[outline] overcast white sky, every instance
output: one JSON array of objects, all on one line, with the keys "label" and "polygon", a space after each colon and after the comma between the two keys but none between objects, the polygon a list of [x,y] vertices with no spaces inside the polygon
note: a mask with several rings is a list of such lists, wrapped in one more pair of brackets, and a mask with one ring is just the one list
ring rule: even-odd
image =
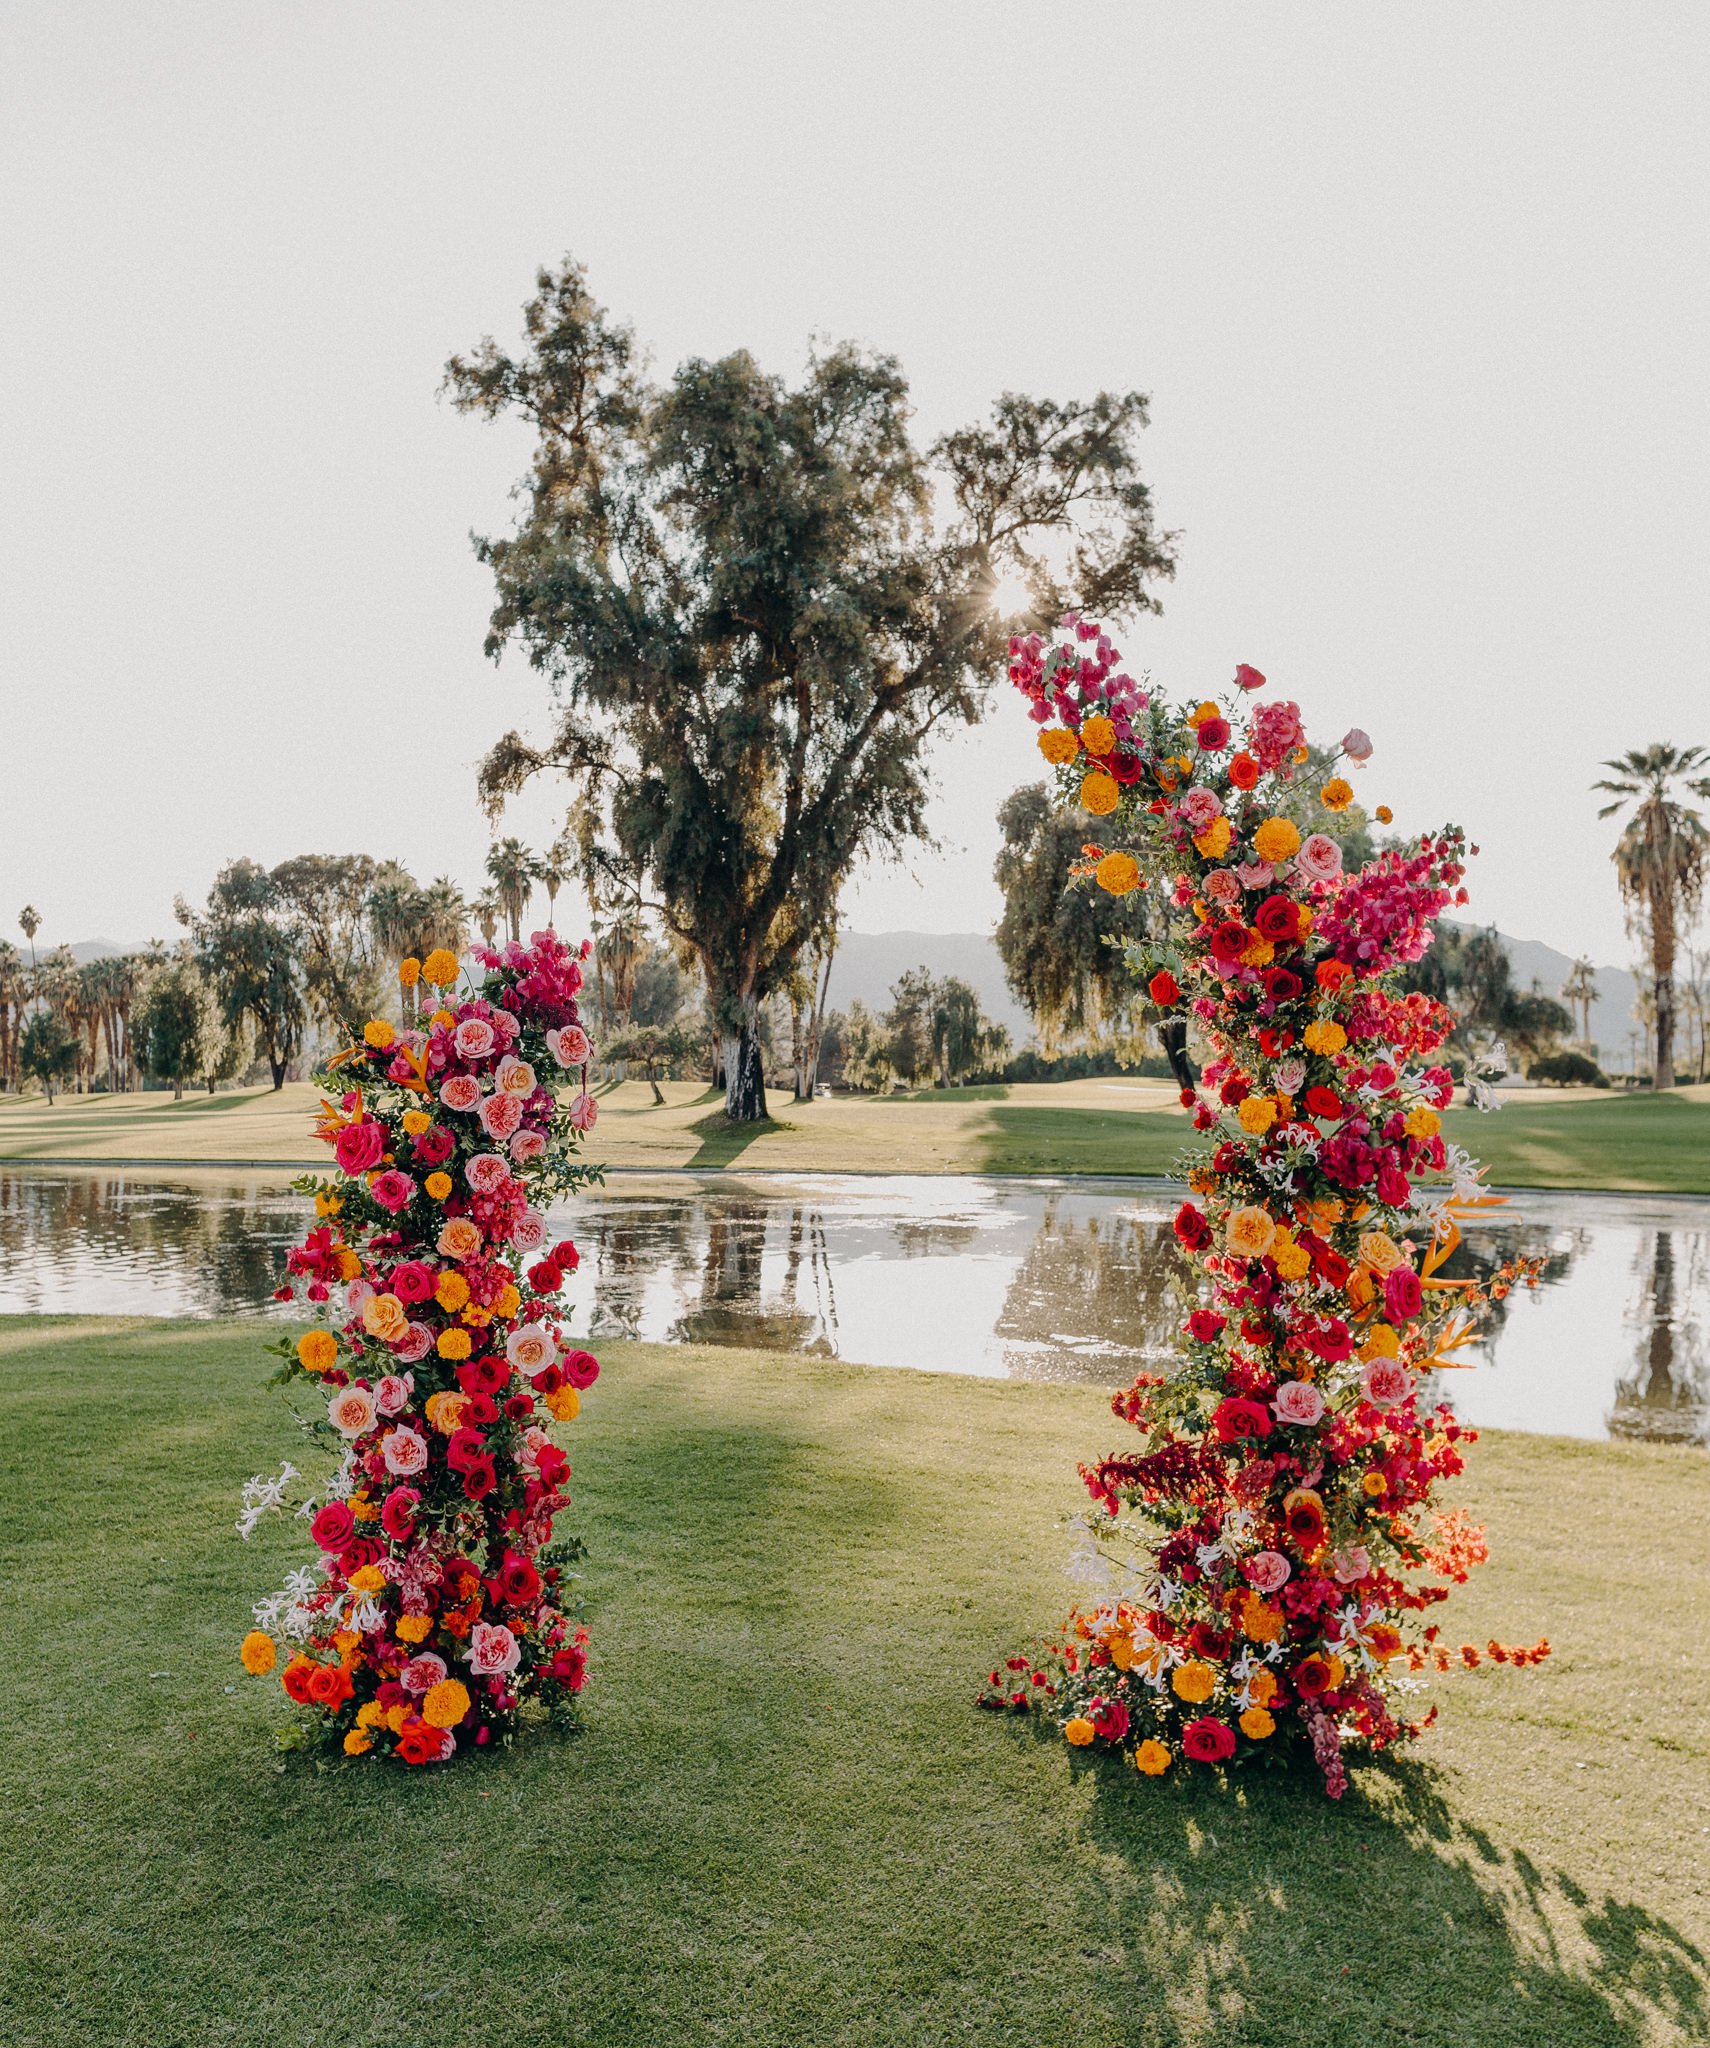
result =
[{"label": "overcast white sky", "polygon": [[[1253,661],[1328,735],[1360,722],[1378,742],[1360,791],[1411,827],[1459,816],[1481,843],[1474,910],[1518,935],[1628,959],[1591,782],[1600,757],[1659,738],[1710,742],[1710,265],[1710,11],[1700,4],[1267,5],[667,5],[56,2],[10,9],[0,36],[0,929],[33,899],[49,940],[170,934],[173,893],[201,894],[224,859],[361,848],[476,885],[487,836],[471,798],[475,761],[501,729],[542,717],[545,690],[519,661],[494,671],[479,651],[490,595],[467,535],[504,524],[522,431],[459,419],[435,395],[445,357],[489,331],[511,339],[536,264],[573,250],[666,368],[741,346],[792,372],[813,333],[859,338],[902,357],[925,436],[975,416],[1005,387],[1066,397],[1137,386],[1153,396],[1144,462],[1182,558],[1163,616],[1124,635],[1129,661],[1196,695]],[[1029,729],[1003,691],[986,726],[939,753],[941,854],[863,878],[848,908],[856,928],[990,928],[995,804],[1036,767]],[[546,791],[513,807],[514,830],[547,838],[559,805]]]}]

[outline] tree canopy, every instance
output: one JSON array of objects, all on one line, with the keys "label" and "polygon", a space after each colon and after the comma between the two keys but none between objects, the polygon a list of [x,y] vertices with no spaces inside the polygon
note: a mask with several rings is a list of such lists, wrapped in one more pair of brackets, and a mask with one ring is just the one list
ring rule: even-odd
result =
[{"label": "tree canopy", "polygon": [[1172,537],[1159,529],[1134,450],[1147,402],[1134,391],[1065,404],[1006,394],[988,419],[921,448],[910,438],[908,388],[896,360],[849,344],[818,349],[794,386],[744,353],[685,363],[661,386],[643,378],[632,334],[597,304],[577,263],[540,272],[516,355],[489,341],[448,365],[447,386],[458,408],[490,418],[519,412],[536,436],[516,532],[477,543],[497,585],[487,651],[517,644],[554,685],[562,709],[544,744],[508,733],[487,757],[481,787],[493,809],[542,768],[565,770],[596,818],[597,860],[645,879],[648,908],[700,956],[723,1050],[730,1115],[764,1115],[757,1006],[789,977],[803,948],[834,919],[838,893],[858,857],[897,850],[924,834],[929,740],[978,716],[1011,626],[993,607],[999,577],[1022,580],[1040,617],[1073,602],[1115,616],[1156,608],[1154,585],[1173,569]]}]

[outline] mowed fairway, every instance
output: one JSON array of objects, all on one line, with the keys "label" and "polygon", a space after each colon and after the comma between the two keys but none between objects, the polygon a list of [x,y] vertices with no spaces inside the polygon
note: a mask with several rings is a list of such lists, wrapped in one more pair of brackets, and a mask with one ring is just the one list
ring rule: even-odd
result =
[{"label": "mowed fairway", "polygon": [[0,2037],[12,2048],[254,2044],[275,2048],[695,2048],[1012,2047],[1594,2048],[1703,2042],[1710,2027],[1710,1591],[1701,1564],[1707,1464],[1701,1452],[1504,1437],[1480,1445],[1465,1496],[1489,1523],[1495,1559],[1450,1609],[1451,1640],[1550,1635],[1557,1655],[1535,1672],[1488,1668],[1438,1683],[1444,1719],[1408,1762],[1360,1770],[1340,1807],[1292,1778],[1144,1782],[971,1706],[994,1658],[1056,1621],[1070,1596],[1059,1517],[1076,1503],[1075,1461],[1121,1435],[1096,1391],[877,1372],[786,1356],[618,1346],[570,1434],[595,1649],[587,1733],[427,1775],[285,1763],[269,1746],[282,1696],[236,1663],[250,1602],[308,1550],[301,1526],[274,1525],[246,1546],[231,1531],[239,1483],[295,1448],[251,1331],[227,1325],[0,1322],[0,1639],[7,1647]]},{"label": "mowed fairway", "polygon": [[[740,1162],[746,1170],[891,1173],[1170,1174],[1194,1135],[1171,1087],[1160,1082],[1120,1078],[934,1091],[885,1098],[841,1096],[800,1105],[773,1089],[773,1122],[733,1128],[722,1116],[722,1098],[697,1083],[664,1083],[665,1107],[655,1106],[645,1083],[628,1082],[601,1090],[601,1119],[590,1141],[590,1155],[615,1168],[715,1169]],[[1487,1163],[1491,1185],[1710,1193],[1710,1086],[1660,1096],[1530,1092],[1512,1093],[1492,1116],[1457,1108],[1446,1120],[1448,1135]],[[321,1166],[329,1155],[312,1135],[318,1092],[304,1083],[281,1090],[241,1090],[174,1101],[164,1094],[15,1100],[0,1098],[0,1163],[133,1161],[146,1163]]]}]

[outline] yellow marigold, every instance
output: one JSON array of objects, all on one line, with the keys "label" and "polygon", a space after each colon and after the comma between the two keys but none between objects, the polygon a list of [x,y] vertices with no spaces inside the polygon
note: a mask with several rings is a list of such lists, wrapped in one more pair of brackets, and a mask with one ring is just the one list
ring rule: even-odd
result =
[{"label": "yellow marigold", "polygon": [[440,1331],[436,1347],[439,1356],[448,1360],[459,1361],[467,1359],[472,1353],[472,1341],[467,1330],[454,1327]]},{"label": "yellow marigold", "polygon": [[1278,1689],[1278,1682],[1272,1671],[1261,1669],[1254,1672],[1248,1682],[1248,1691],[1258,1705],[1266,1707],[1274,1698]]},{"label": "yellow marigold", "polygon": [[1243,1130],[1253,1135],[1262,1136],[1271,1129],[1277,1118],[1277,1105],[1269,1096],[1249,1095],[1237,1106],[1237,1118]]},{"label": "yellow marigold", "polygon": [[419,958],[412,955],[401,960],[399,966],[399,981],[405,987],[415,987],[421,976],[422,964]]},{"label": "yellow marigold", "polygon": [[337,1340],[329,1330],[318,1328],[304,1333],[299,1339],[296,1346],[297,1357],[305,1370],[316,1375],[326,1372],[336,1363],[338,1352]]},{"label": "yellow marigold", "polygon": [[372,1747],[372,1737],[364,1730],[354,1727],[345,1733],[343,1740],[343,1750],[347,1755],[356,1756],[368,1752]]},{"label": "yellow marigold", "polygon": [[386,1727],[394,1734],[400,1733],[412,1710],[407,1702],[397,1704],[386,1712]]},{"label": "yellow marigold", "polygon": [[1205,859],[1219,860],[1228,852],[1232,839],[1232,828],[1227,817],[1220,816],[1212,820],[1194,839],[1194,845]]},{"label": "yellow marigold", "polygon": [[1280,1638],[1284,1624],[1282,1612],[1251,1591],[1243,1595],[1241,1617],[1243,1632],[1250,1640],[1261,1643],[1274,1642]]},{"label": "yellow marigold", "polygon": [[1387,1493],[1387,1480],[1381,1472],[1372,1471],[1365,1474],[1361,1482],[1363,1491],[1370,1497],[1377,1499]]},{"label": "yellow marigold", "polygon": [[324,1189],[316,1193],[315,1202],[316,1215],[320,1217],[331,1217],[339,1214],[343,1206],[342,1198],[329,1189]]},{"label": "yellow marigold", "polygon": [[458,974],[458,962],[456,954],[446,949],[435,949],[429,953],[422,963],[421,977],[434,987],[444,987],[455,981]]},{"label": "yellow marigold", "polygon": [[1292,1237],[1280,1232],[1270,1251],[1280,1278],[1290,1281],[1303,1279],[1311,1268],[1310,1255]]},{"label": "yellow marigold", "polygon": [[1398,1357],[1400,1348],[1399,1337],[1395,1329],[1387,1324],[1377,1323],[1371,1327],[1361,1348],[1361,1360],[1368,1363],[1377,1359]]},{"label": "yellow marigold", "polygon": [[1320,800],[1328,810],[1339,814],[1352,804],[1354,792],[1350,784],[1342,777],[1333,777],[1320,790]]},{"label": "yellow marigold", "polygon": [[1110,1637],[1107,1647],[1113,1667],[1122,1672],[1130,1671],[1134,1663],[1134,1643],[1131,1636],[1119,1633]]},{"label": "yellow marigold", "polygon": [[1114,812],[1120,800],[1120,788],[1113,777],[1101,770],[1094,770],[1083,778],[1080,788],[1080,802],[1084,810],[1093,815],[1102,816]]},{"label": "yellow marigold", "polygon": [[366,1043],[371,1047],[378,1050],[384,1050],[390,1047],[394,1041],[395,1033],[390,1023],[382,1019],[371,1019],[364,1025],[363,1036]]},{"label": "yellow marigold", "polygon": [[1260,1258],[1268,1251],[1275,1236],[1276,1224],[1265,1210],[1251,1205],[1231,1211],[1225,1226],[1226,1246],[1233,1256],[1245,1258]]},{"label": "yellow marigold", "polygon": [[1218,1176],[1207,1167],[1195,1167],[1188,1172],[1187,1181],[1190,1191],[1202,1195],[1210,1194],[1218,1186]]},{"label": "yellow marigold", "polygon": [[369,1729],[385,1724],[386,1711],[377,1700],[371,1699],[359,1707],[354,1721],[358,1728]]},{"label": "yellow marigold", "polygon": [[339,1277],[343,1280],[348,1281],[357,1278],[361,1271],[361,1262],[355,1251],[348,1247],[342,1247],[337,1251],[335,1261]]},{"label": "yellow marigold", "polygon": [[1052,727],[1041,732],[1038,737],[1039,750],[1046,760],[1053,765],[1064,765],[1075,758],[1079,750],[1075,736],[1062,727]]},{"label": "yellow marigold", "polygon": [[406,1111],[401,1120],[402,1128],[406,1135],[417,1137],[422,1135],[431,1127],[432,1119],[428,1113],[418,1110]]},{"label": "yellow marigold", "polygon": [[544,1397],[545,1405],[554,1418],[559,1421],[573,1420],[579,1413],[580,1405],[578,1390],[566,1383]]},{"label": "yellow marigold", "polygon": [[1393,811],[1389,806],[1381,804],[1375,808],[1374,816],[1378,823],[1387,825],[1393,821]]},{"label": "yellow marigold", "polygon": [[384,1573],[374,1564],[366,1564],[350,1575],[348,1583],[352,1589],[360,1593],[375,1593],[383,1590],[387,1582]]},{"label": "yellow marigold", "polygon": [[1261,968],[1271,965],[1275,957],[1275,943],[1255,931],[1249,937],[1242,949],[1241,959],[1244,964]]},{"label": "yellow marigold", "polygon": [[1276,865],[1292,859],[1299,849],[1300,837],[1297,827],[1287,818],[1273,816],[1263,821],[1254,832],[1254,849],[1260,860]]},{"label": "yellow marigold", "polygon": [[491,1313],[478,1305],[471,1303],[462,1308],[460,1319],[463,1324],[472,1329],[485,1329],[493,1319]]},{"label": "yellow marigold", "polygon": [[448,1270],[441,1273],[436,1286],[434,1298],[447,1313],[454,1313],[469,1301],[470,1293],[468,1282],[461,1273]]},{"label": "yellow marigold", "polygon": [[1210,701],[1203,701],[1188,716],[1188,722],[1196,728],[1208,720],[1220,716],[1218,707]]},{"label": "yellow marigold", "polygon": [[1417,1103],[1408,1111],[1404,1120],[1404,1127],[1408,1135],[1416,1139],[1428,1139],[1440,1132],[1441,1120],[1436,1110],[1426,1103]]},{"label": "yellow marigold", "polygon": [[1129,853],[1114,851],[1104,855],[1094,872],[1099,886],[1107,892],[1120,897],[1129,893],[1139,886],[1140,875],[1138,865]]},{"label": "yellow marigold", "polygon": [[468,1397],[459,1391],[445,1389],[430,1395],[425,1404],[424,1413],[430,1427],[443,1434],[450,1435],[460,1424],[462,1416],[468,1405]]},{"label": "yellow marigold", "polygon": [[1090,1719],[1080,1716],[1070,1718],[1064,1725],[1064,1734],[1067,1741],[1074,1747],[1088,1746],[1094,1741],[1096,1732]]},{"label": "yellow marigold", "polygon": [[411,1644],[419,1644],[432,1632],[433,1618],[430,1614],[407,1614],[399,1617],[395,1625],[395,1633],[399,1641]]},{"label": "yellow marigold", "polygon": [[1254,1706],[1243,1712],[1239,1717],[1239,1725],[1243,1733],[1254,1740],[1266,1738],[1274,1732],[1276,1724],[1272,1715],[1264,1707]]},{"label": "yellow marigold", "polygon": [[454,1026],[457,1020],[452,1012],[442,1006],[432,1014],[429,1020],[429,1025],[449,1030]]},{"label": "yellow marigold", "polygon": [[360,1522],[371,1522],[380,1519],[380,1508],[375,1505],[366,1491],[360,1490],[349,1495],[348,1504],[356,1520]]},{"label": "yellow marigold", "polygon": [[1331,1691],[1341,1687],[1346,1675],[1346,1668],[1341,1658],[1336,1653],[1327,1653],[1325,1659],[1329,1673],[1328,1687]]},{"label": "yellow marigold", "polygon": [[501,1291],[495,1304],[494,1312],[500,1319],[509,1320],[514,1318],[520,1306],[521,1296],[514,1283],[507,1282]]},{"label": "yellow marigold", "polygon": [[1134,1753],[1134,1762],[1137,1769],[1144,1774],[1153,1776],[1160,1775],[1168,1768],[1171,1761],[1171,1753],[1164,1744],[1149,1737],[1138,1745]]},{"label": "yellow marigold", "polygon": [[244,1637],[240,1647],[240,1658],[245,1670],[252,1675],[264,1675],[274,1668],[277,1653],[274,1641],[270,1634],[261,1630],[252,1630]]},{"label": "yellow marigold", "polygon": [[340,1652],[341,1660],[348,1661],[352,1652],[356,1650],[362,1638],[356,1631],[348,1629],[337,1630],[332,1638],[335,1648]]},{"label": "yellow marigold", "polygon": [[1364,1263],[1380,1274],[1387,1273],[1401,1263],[1403,1255],[1399,1247],[1384,1231],[1374,1231],[1363,1234],[1359,1241],[1359,1255]]},{"label": "yellow marigold", "polygon": [[436,1201],[444,1201],[452,1191],[453,1183],[450,1176],[442,1171],[435,1171],[427,1176],[424,1186],[430,1198]]},{"label": "yellow marigold", "polygon": [[1171,1676],[1171,1685],[1176,1694],[1188,1704],[1202,1704],[1211,1697],[1216,1685],[1216,1672],[1212,1666],[1200,1660],[1191,1660],[1176,1667]]},{"label": "yellow marigold", "polygon": [[429,1725],[443,1730],[455,1727],[469,1711],[471,1703],[467,1689],[458,1679],[446,1678],[431,1687],[423,1699],[421,1706],[422,1717]]},{"label": "yellow marigold", "polygon": [[1303,1034],[1303,1041],[1308,1052],[1324,1056],[1331,1056],[1345,1049],[1348,1041],[1343,1025],[1333,1019],[1315,1019],[1307,1025]]},{"label": "yellow marigold", "polygon": [[1114,749],[1116,741],[1115,729],[1111,720],[1103,715],[1096,714],[1083,721],[1080,730],[1080,742],[1088,754],[1100,758],[1109,756]]},{"label": "yellow marigold", "polygon": [[1399,1631],[1391,1623],[1377,1621],[1366,1630],[1365,1639],[1368,1650],[1379,1662],[1388,1662],[1401,1652],[1402,1638]]}]

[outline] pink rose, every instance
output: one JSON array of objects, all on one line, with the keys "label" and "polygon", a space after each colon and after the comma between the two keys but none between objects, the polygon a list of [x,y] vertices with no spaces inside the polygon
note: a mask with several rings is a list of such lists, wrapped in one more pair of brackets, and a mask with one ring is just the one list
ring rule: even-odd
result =
[{"label": "pink rose", "polygon": [[1392,1408],[1404,1402],[1412,1391],[1414,1383],[1412,1373],[1395,1359],[1379,1358],[1370,1362],[1361,1374],[1361,1386],[1366,1398],[1379,1408]]},{"label": "pink rose", "polygon": [[523,1373],[531,1374],[543,1368],[554,1356],[555,1348],[551,1339],[539,1325],[525,1324],[515,1329],[506,1342],[506,1356],[512,1366]]},{"label": "pink rose", "polygon": [[598,1118],[598,1102],[591,1094],[581,1093],[576,1096],[570,1106],[569,1114],[572,1125],[578,1132],[584,1133],[592,1129]]},{"label": "pink rose", "polygon": [[471,1631],[469,1650],[465,1653],[473,1676],[492,1676],[507,1674],[516,1669],[521,1659],[521,1645],[507,1625],[481,1622],[474,1625]]},{"label": "pink rose", "polygon": [[388,1432],[381,1442],[382,1456],[387,1469],[397,1477],[412,1477],[424,1471],[428,1462],[428,1446],[424,1438],[411,1428],[401,1426]]},{"label": "pink rose", "polygon": [[1419,1315],[1423,1305],[1423,1292],[1419,1277],[1409,1266],[1398,1266],[1384,1276],[1383,1291],[1386,1314],[1394,1324],[1404,1323]]},{"label": "pink rose", "polygon": [[1298,1380],[1286,1380],[1278,1387],[1273,1404],[1276,1415],[1283,1422],[1299,1426],[1310,1426],[1318,1422],[1325,1410],[1325,1400],[1321,1391],[1313,1384]]},{"label": "pink rose", "polygon": [[347,1313],[351,1316],[360,1318],[364,1315],[369,1303],[376,1297],[377,1291],[367,1279],[359,1278],[348,1283],[345,1296]]},{"label": "pink rose", "polygon": [[426,1300],[433,1294],[436,1284],[436,1270],[423,1260],[407,1260],[399,1263],[392,1271],[390,1283],[391,1290],[401,1302],[412,1305]]},{"label": "pink rose", "polygon": [[534,1093],[537,1083],[532,1064],[508,1053],[499,1063],[494,1076],[496,1086],[499,1092],[525,1099]]},{"label": "pink rose", "polygon": [[1290,1576],[1291,1568],[1289,1560],[1283,1555],[1269,1549],[1255,1554],[1244,1561],[1241,1569],[1249,1582],[1261,1595],[1278,1591]]},{"label": "pink rose", "polygon": [[1206,898],[1223,908],[1232,909],[1240,904],[1242,893],[1241,886],[1236,876],[1229,870],[1220,868],[1211,871],[1202,878],[1201,891]]},{"label": "pink rose", "polygon": [[470,1074],[453,1074],[440,1086],[439,1097],[442,1104],[453,1111],[466,1112],[474,1108],[480,1102],[482,1093],[479,1081]]},{"label": "pink rose", "polygon": [[482,1017],[468,1017],[457,1025],[453,1034],[453,1042],[459,1057],[472,1062],[487,1058],[495,1048],[496,1036],[493,1025]]},{"label": "pink rose", "polygon": [[395,1215],[409,1204],[416,1192],[416,1185],[410,1177],[395,1168],[378,1175],[371,1184],[369,1191],[374,1200],[389,1213]]},{"label": "pink rose", "polygon": [[530,1208],[517,1218],[512,1228],[511,1240],[520,1252],[532,1252],[545,1242],[547,1228],[544,1218]]},{"label": "pink rose", "polygon": [[346,1125],[337,1134],[334,1147],[339,1166],[346,1175],[356,1177],[377,1165],[385,1149],[385,1131],[377,1121],[366,1119],[357,1123]]},{"label": "pink rose", "polygon": [[328,1404],[328,1420],[348,1439],[355,1439],[372,1426],[376,1416],[376,1402],[374,1394],[367,1388],[352,1385],[338,1390]]},{"label": "pink rose", "polygon": [[1266,679],[1263,673],[1247,664],[1243,663],[1238,665],[1234,679],[1236,686],[1247,692],[1255,691],[1264,686]]},{"label": "pink rose", "polygon": [[518,1165],[530,1163],[544,1156],[547,1148],[547,1141],[544,1134],[536,1130],[521,1129],[510,1139],[508,1148],[512,1159]]},{"label": "pink rose", "polygon": [[355,1538],[355,1515],[345,1500],[327,1502],[311,1520],[310,1533],[315,1543],[326,1552],[336,1554],[347,1549]]},{"label": "pink rose", "polygon": [[1187,791],[1177,806],[1178,813],[1188,824],[1194,834],[1202,833],[1222,812],[1222,804],[1216,792],[1205,786],[1196,786]]},{"label": "pink rose", "polygon": [[1352,728],[1342,739],[1342,751],[1352,760],[1362,763],[1370,758],[1373,751],[1373,743],[1370,738],[1362,729]]},{"label": "pink rose", "polygon": [[1369,1554],[1363,1546],[1351,1545],[1335,1550],[1331,1561],[1333,1573],[1338,1582],[1345,1585],[1357,1583],[1367,1577],[1371,1569]]},{"label": "pink rose", "polygon": [[528,1471],[537,1471],[541,1451],[555,1449],[548,1432],[538,1425],[532,1425],[523,1432],[521,1443],[516,1453],[516,1459],[519,1466]]},{"label": "pink rose", "polygon": [[1269,887],[1275,878],[1275,871],[1269,863],[1254,861],[1237,864],[1234,872],[1243,889],[1251,891]]},{"label": "pink rose", "polygon": [[477,1193],[488,1194],[503,1185],[509,1178],[508,1164],[502,1156],[489,1152],[473,1155],[465,1166],[465,1177]]},{"label": "pink rose", "polygon": [[1290,1057],[1278,1063],[1274,1075],[1276,1086],[1283,1092],[1291,1096],[1298,1095],[1305,1081],[1306,1069],[1304,1061],[1298,1057]]},{"label": "pink rose", "polygon": [[416,1362],[427,1355],[434,1345],[434,1335],[429,1327],[419,1322],[412,1322],[407,1325],[404,1337],[393,1347],[393,1355],[399,1361],[408,1364]]},{"label": "pink rose", "polygon": [[555,1061],[561,1068],[568,1069],[581,1066],[587,1062],[591,1054],[591,1044],[587,1034],[579,1026],[571,1025],[559,1030],[546,1032],[546,1043]]},{"label": "pink rose", "polygon": [[566,1380],[579,1390],[585,1390],[593,1384],[600,1371],[598,1360],[586,1350],[574,1349],[565,1354],[561,1365]]},{"label": "pink rose", "polygon": [[1342,870],[1343,859],[1340,845],[1324,833],[1313,833],[1306,838],[1295,856],[1295,865],[1298,872],[1311,881],[1319,883],[1332,881]]},{"label": "pink rose", "polygon": [[393,1374],[382,1377],[375,1390],[376,1408],[381,1415],[392,1416],[400,1412],[407,1404],[413,1391],[413,1374],[400,1375]]},{"label": "pink rose", "polygon": [[399,1674],[399,1681],[406,1691],[419,1696],[424,1695],[447,1677],[448,1671],[444,1659],[434,1652],[424,1652],[410,1658],[403,1666]]},{"label": "pink rose", "polygon": [[502,1141],[512,1135],[520,1126],[523,1114],[521,1102],[517,1096],[497,1093],[482,1100],[478,1113],[479,1120],[484,1130],[490,1137]]}]

